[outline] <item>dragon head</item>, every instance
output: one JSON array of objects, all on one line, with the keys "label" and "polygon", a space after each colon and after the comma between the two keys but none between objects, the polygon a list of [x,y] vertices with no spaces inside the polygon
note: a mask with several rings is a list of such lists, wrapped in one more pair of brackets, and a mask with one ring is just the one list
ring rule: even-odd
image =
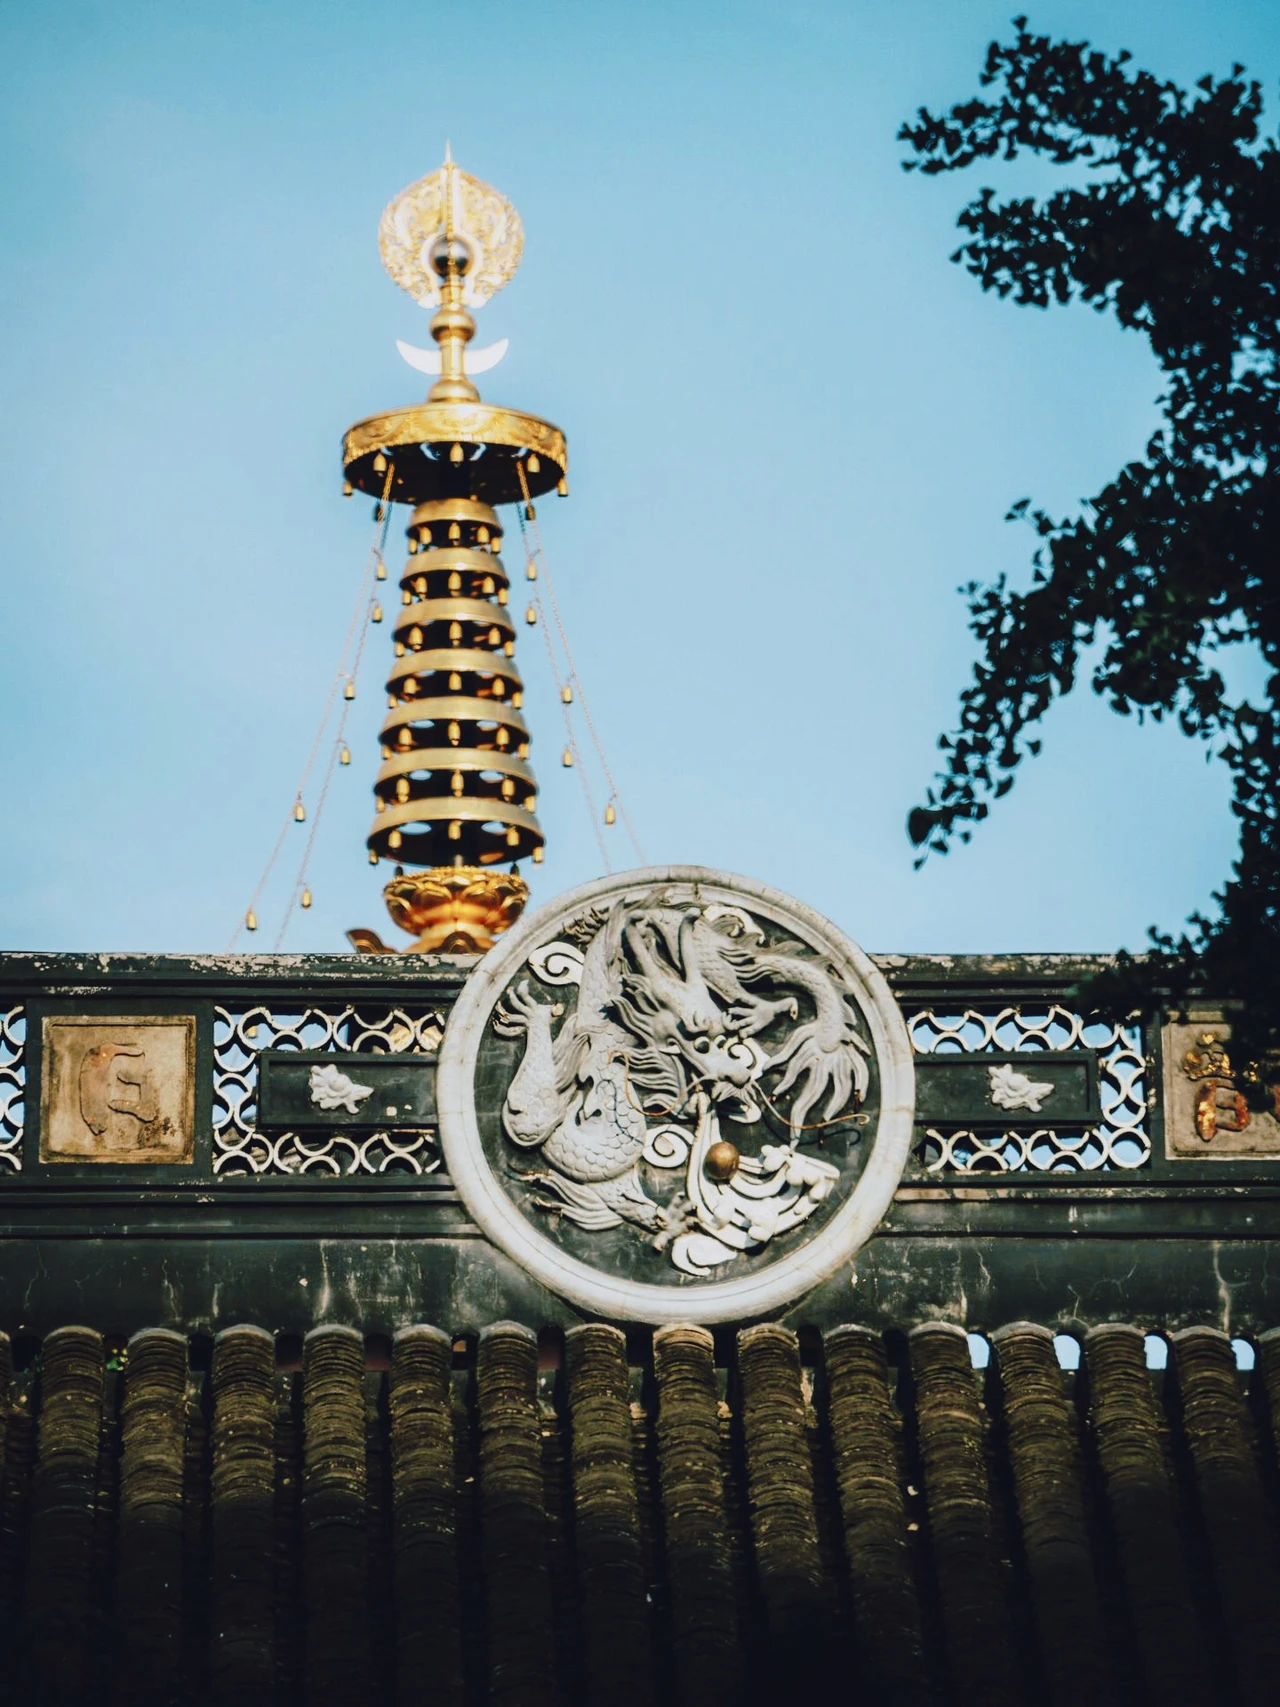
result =
[{"label": "dragon head", "polygon": [[716,993],[710,988],[694,949],[694,931],[701,913],[696,909],[650,909],[634,911],[621,925],[620,977],[610,1005],[613,1016],[636,1042],[626,1052],[631,1076],[636,1086],[670,1108],[683,1108],[699,1090],[716,1102],[737,1103],[744,1111],[738,1118],[754,1118],[757,1110],[748,1090],[763,1068],[765,1057],[757,1045],[742,1036]]}]

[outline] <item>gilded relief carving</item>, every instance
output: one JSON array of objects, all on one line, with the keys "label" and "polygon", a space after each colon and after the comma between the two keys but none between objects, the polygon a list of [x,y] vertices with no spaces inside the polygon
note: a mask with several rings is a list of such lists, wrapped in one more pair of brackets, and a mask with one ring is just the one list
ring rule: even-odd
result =
[{"label": "gilded relief carving", "polygon": [[1251,1097],[1233,1066],[1229,1049],[1232,1028],[1218,1010],[1191,1014],[1186,1022],[1167,1025],[1164,1032],[1166,1152],[1171,1158],[1209,1160],[1268,1156],[1280,1158],[1280,1090],[1273,1086],[1266,1098]]}]

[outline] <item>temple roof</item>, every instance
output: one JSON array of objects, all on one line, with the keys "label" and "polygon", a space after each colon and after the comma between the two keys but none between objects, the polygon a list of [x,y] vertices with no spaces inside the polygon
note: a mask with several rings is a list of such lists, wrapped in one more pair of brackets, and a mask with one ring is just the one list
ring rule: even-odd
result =
[{"label": "temple roof", "polygon": [[989,1367],[976,1370],[966,1334],[940,1322],[888,1337],[851,1323],[808,1337],[770,1323],[719,1337],[693,1324],[630,1335],[598,1323],[541,1335],[501,1322],[463,1342],[423,1324],[371,1343],[350,1327],[319,1328],[300,1342],[241,1325],[204,1341],[148,1329],[122,1347],[81,1326],[55,1330],[38,1346],[0,1344],[8,1409],[0,1535],[0,1609],[19,1700],[171,1700],[261,1701],[764,1702],[835,1678],[843,1698],[893,1702],[1272,1701],[1279,1651],[1276,1505],[1280,1333],[1260,1336],[1256,1370],[1242,1372],[1230,1339],[1207,1327],[1170,1335],[1167,1370],[1151,1369],[1141,1329],[1109,1323],[1084,1335],[1078,1373],[1064,1369],[1048,1329],[1015,1322],[991,1335]]}]

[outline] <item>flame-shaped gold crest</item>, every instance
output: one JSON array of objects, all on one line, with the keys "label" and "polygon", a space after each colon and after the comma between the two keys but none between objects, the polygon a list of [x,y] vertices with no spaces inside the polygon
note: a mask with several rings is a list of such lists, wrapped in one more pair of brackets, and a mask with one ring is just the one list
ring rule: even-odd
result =
[{"label": "flame-shaped gold crest", "polygon": [[429,259],[432,246],[443,233],[463,240],[471,248],[473,259],[463,281],[462,299],[470,309],[485,304],[513,278],[520,264],[524,242],[523,224],[515,207],[493,187],[462,170],[448,157],[440,169],[404,189],[384,210],[379,229],[380,252],[388,274],[403,289],[423,306],[435,306],[442,301],[442,278]]}]

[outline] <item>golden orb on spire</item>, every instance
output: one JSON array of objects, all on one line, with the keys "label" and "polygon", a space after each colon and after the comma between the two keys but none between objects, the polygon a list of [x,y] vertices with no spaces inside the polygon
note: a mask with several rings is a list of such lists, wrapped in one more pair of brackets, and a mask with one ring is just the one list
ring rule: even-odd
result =
[{"label": "golden orb on spire", "polygon": [[383,212],[379,248],[389,275],[418,302],[435,309],[430,328],[437,352],[418,351],[401,343],[401,354],[419,370],[439,375],[425,403],[376,415],[351,427],[344,440],[343,459],[346,484],[374,496],[413,506],[442,497],[468,497],[492,505],[515,503],[565,485],[568,450],[561,430],[537,417],[481,401],[472,374],[484,371],[479,356],[501,354],[505,341],[492,352],[478,352],[470,372],[468,348],[476,330],[471,310],[481,306],[514,277],[523,251],[523,226],[513,205],[495,189],[457,167],[450,154],[441,168],[401,192]]}]

